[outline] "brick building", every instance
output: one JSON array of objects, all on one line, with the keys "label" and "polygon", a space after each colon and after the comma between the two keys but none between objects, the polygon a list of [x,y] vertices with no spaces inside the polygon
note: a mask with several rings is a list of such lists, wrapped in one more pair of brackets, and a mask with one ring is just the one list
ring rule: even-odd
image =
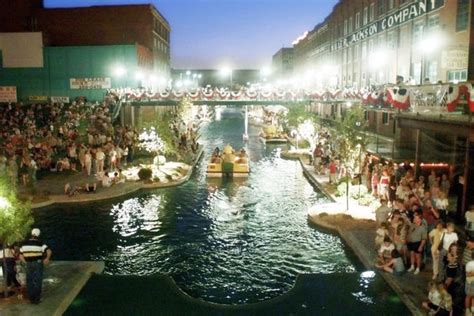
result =
[{"label": "brick building", "polygon": [[471,0],[340,0],[330,15],[294,45],[295,55],[294,65],[296,73],[314,75],[315,81],[321,85],[329,85],[360,88],[365,86],[396,82],[397,78],[414,83],[421,83],[427,79],[431,82],[462,81],[467,79],[470,33]]},{"label": "brick building", "polygon": [[44,46],[88,46],[111,45],[138,45],[138,54],[139,64],[143,67],[168,76],[170,68],[170,24],[152,4],[142,5],[100,6],[73,8],[44,8],[42,0],[0,0],[0,32],[42,32]]}]

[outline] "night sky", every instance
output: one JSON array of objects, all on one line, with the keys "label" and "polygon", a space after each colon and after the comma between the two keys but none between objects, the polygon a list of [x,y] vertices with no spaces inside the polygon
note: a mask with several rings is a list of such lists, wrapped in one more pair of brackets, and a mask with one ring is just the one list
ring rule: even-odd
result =
[{"label": "night sky", "polygon": [[272,55],[280,48],[284,46],[290,46],[293,41],[306,30],[310,30],[330,13],[337,0],[150,0],[44,0],[45,7],[71,7],[97,5],[153,3],[169,22],[172,28],[171,42],[171,52],[172,66],[176,68],[217,68],[225,64],[233,68],[260,68],[270,65]]}]

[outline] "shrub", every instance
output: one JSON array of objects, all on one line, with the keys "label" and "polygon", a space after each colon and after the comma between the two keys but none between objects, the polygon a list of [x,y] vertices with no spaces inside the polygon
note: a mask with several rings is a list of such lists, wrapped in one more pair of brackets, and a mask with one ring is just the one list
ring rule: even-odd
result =
[{"label": "shrub", "polygon": [[143,168],[139,170],[138,175],[139,179],[143,181],[148,180],[150,180],[152,176],[152,170],[148,168]]},{"label": "shrub", "polygon": [[364,206],[370,206],[375,197],[371,196],[373,195],[367,194],[363,196],[358,200],[359,205]]},{"label": "shrub", "polygon": [[166,179],[171,181],[172,179],[172,175],[168,174],[166,175]]},{"label": "shrub", "polygon": [[[368,192],[367,187],[364,185],[353,185],[349,184],[349,191],[350,197],[357,200],[358,199],[365,196]],[[346,191],[347,183],[345,182],[341,182],[337,187],[337,188],[336,196],[344,196],[346,195]]]},{"label": "shrub", "polygon": [[158,177],[154,177],[153,180],[155,182],[160,182],[160,178]]},{"label": "shrub", "polygon": [[337,185],[337,191],[335,193],[336,196],[342,196],[346,195],[346,187],[348,185],[344,182],[342,182]]},{"label": "shrub", "polygon": [[355,185],[350,187],[350,194],[351,198],[355,199],[359,199],[365,196],[368,192],[367,186],[363,185]]}]

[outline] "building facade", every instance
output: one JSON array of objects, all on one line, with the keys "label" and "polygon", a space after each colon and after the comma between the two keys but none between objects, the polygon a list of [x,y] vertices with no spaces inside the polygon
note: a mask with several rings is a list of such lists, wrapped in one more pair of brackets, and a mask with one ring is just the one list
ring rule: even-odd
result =
[{"label": "building facade", "polygon": [[278,52],[273,55],[272,60],[272,78],[282,79],[289,76],[292,76],[293,72],[293,51],[294,51],[293,47],[282,47]]},{"label": "building facade", "polygon": [[118,45],[136,45],[140,46],[139,63],[140,67],[158,74],[168,76],[170,71],[170,25],[160,12],[152,4],[142,5],[100,6],[73,8],[44,8],[42,0],[17,0],[13,1],[3,0],[0,3],[0,32],[42,32],[45,46],[83,46]]},{"label": "building facade", "polygon": [[416,84],[431,82],[451,82],[467,80],[471,24],[470,21],[472,1],[466,0],[341,0],[327,18],[294,44],[294,67],[297,74],[311,76],[320,86],[331,86],[359,88],[396,82],[401,80]]},{"label": "building facade", "polygon": [[[108,88],[139,87],[142,83],[134,75],[140,68],[140,54],[143,49],[139,44],[127,45],[79,46],[72,46],[42,47],[41,42],[41,33],[0,33],[0,48],[4,57],[0,66],[0,88],[14,87],[16,91],[16,100],[24,102],[47,102],[54,99],[67,100],[73,100],[79,96],[91,101],[102,101]],[[18,44],[14,46],[14,51],[22,51],[27,49],[34,52],[27,55],[11,57],[10,45],[3,45],[2,37],[13,34],[12,42],[23,42],[27,39],[30,44],[33,39],[39,39],[39,43],[34,46],[28,45],[24,47]],[[120,74],[114,71],[115,65],[122,65],[128,72]],[[0,103],[9,101],[2,98],[0,93]]]}]

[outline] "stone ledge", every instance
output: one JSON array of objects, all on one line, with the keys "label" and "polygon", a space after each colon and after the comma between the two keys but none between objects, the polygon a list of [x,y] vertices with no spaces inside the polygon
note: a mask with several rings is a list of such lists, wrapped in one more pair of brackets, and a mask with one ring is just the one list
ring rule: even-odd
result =
[{"label": "stone ledge", "polygon": [[12,297],[6,300],[0,300],[0,315],[5,316],[31,316],[29,315],[41,316],[62,315],[66,310],[89,279],[93,273],[100,274],[104,269],[104,262],[78,261],[52,261],[50,265],[45,266],[43,284],[42,302],[37,305],[30,304],[26,299],[20,300],[16,297]]},{"label": "stone ledge", "polygon": [[100,201],[104,201],[124,196],[144,190],[149,190],[179,186],[188,181],[192,174],[203,153],[203,148],[201,148],[196,157],[193,165],[187,171],[185,176],[175,181],[164,183],[159,183],[146,184],[142,182],[126,182],[123,187],[111,192],[106,192],[85,194],[81,194],[70,197],[63,195],[51,195],[47,201],[38,202],[31,205],[32,209],[37,209],[57,205],[83,204]]}]

